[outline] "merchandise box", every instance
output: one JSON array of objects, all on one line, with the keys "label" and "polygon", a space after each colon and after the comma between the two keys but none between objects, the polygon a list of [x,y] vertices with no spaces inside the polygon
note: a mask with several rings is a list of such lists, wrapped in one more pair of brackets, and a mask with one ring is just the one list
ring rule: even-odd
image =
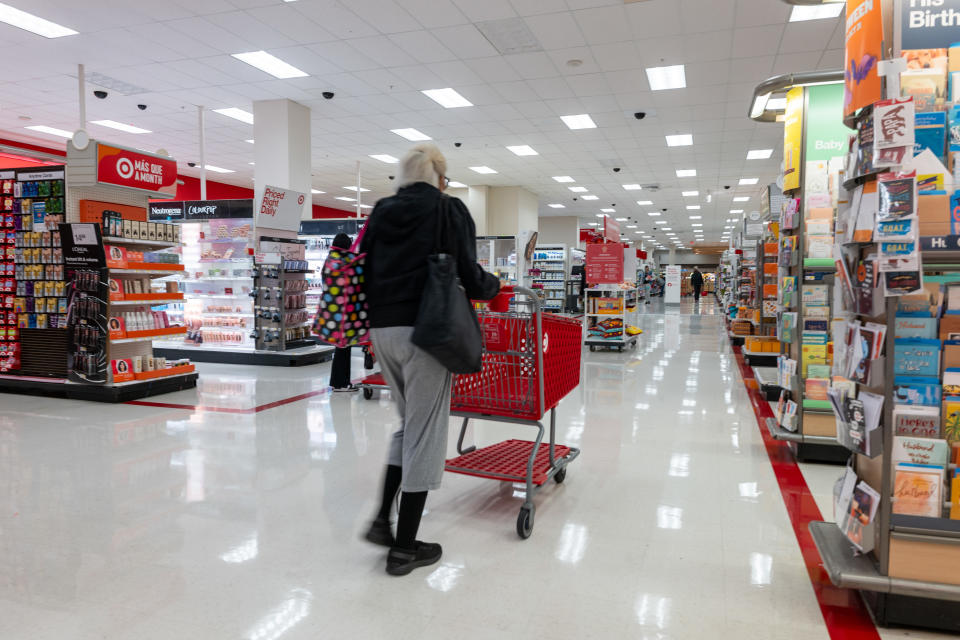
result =
[{"label": "merchandise box", "polygon": [[141,221],[137,224],[139,224],[140,233],[139,238],[142,240],[149,240],[149,227],[150,223],[146,221]]},{"label": "merchandise box", "polygon": [[122,222],[122,233],[123,237],[128,238],[132,238],[132,221],[125,218]]}]

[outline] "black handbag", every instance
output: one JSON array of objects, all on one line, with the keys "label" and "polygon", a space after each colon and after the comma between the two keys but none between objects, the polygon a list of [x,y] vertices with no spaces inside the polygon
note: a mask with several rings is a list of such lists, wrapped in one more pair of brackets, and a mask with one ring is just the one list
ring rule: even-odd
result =
[{"label": "black handbag", "polygon": [[468,298],[459,278],[454,245],[450,237],[450,209],[448,196],[441,195],[438,205],[438,215],[434,252],[429,256],[427,277],[412,338],[412,342],[438,360],[446,369],[455,374],[469,374],[481,371],[483,338],[474,307]]}]

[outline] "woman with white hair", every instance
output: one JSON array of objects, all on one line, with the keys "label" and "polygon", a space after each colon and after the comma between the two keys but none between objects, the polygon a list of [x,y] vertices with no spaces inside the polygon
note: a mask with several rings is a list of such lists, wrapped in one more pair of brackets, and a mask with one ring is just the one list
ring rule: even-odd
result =
[{"label": "woman with white hair", "polygon": [[[366,290],[373,346],[400,413],[401,423],[390,444],[380,509],[365,538],[373,543],[390,547],[386,569],[390,575],[407,575],[414,569],[438,562],[443,552],[439,544],[416,541],[416,537],[428,492],[440,487],[446,454],[452,375],[440,362],[411,342],[427,277],[429,256],[436,252],[437,228],[442,214],[449,217],[444,223],[449,239],[445,249],[455,254],[460,281],[470,299],[491,300],[499,291],[499,280],[476,264],[476,227],[464,203],[443,193],[448,182],[446,160],[436,145],[423,144],[415,146],[401,161],[398,194],[379,201],[371,214],[360,250],[366,254]],[[391,531],[390,511],[398,491],[402,491],[395,538]]]}]

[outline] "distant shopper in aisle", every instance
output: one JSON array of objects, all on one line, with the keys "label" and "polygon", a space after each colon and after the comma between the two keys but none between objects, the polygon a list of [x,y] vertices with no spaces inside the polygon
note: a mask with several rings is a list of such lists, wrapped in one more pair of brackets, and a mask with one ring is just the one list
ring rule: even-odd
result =
[{"label": "distant shopper in aisle", "polygon": [[[401,161],[397,195],[380,200],[372,212],[360,250],[366,253],[367,280],[366,285],[371,326],[371,340],[400,414],[401,424],[390,445],[380,509],[365,538],[374,543],[390,547],[386,569],[390,575],[406,575],[414,569],[438,562],[443,552],[440,545],[415,540],[428,492],[440,488],[446,454],[452,375],[441,363],[411,342],[427,276],[429,255],[435,251],[438,217],[444,210],[451,212],[446,225],[457,260],[459,277],[468,297],[489,301],[499,292],[499,280],[476,263],[476,229],[469,212],[460,200],[452,197],[447,208],[439,209],[447,183],[445,158],[436,146],[424,143],[413,148]],[[395,539],[390,526],[390,511],[398,490],[402,491]]]},{"label": "distant shopper in aisle", "polygon": [[694,267],[693,273],[691,275],[691,283],[696,304],[700,304],[699,303],[704,282],[703,276],[697,267]]},{"label": "distant shopper in aisle", "polygon": [[[334,392],[355,392],[359,390],[359,387],[351,383],[351,347],[337,348],[335,352],[332,364],[329,384],[332,388]],[[334,239],[330,246],[341,249],[349,249],[352,244],[352,239],[346,233],[339,233]]]}]

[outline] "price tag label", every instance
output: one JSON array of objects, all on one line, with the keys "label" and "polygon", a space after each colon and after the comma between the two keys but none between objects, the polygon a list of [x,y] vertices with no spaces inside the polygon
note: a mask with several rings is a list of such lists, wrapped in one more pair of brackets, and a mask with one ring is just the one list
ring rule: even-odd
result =
[{"label": "price tag label", "polygon": [[73,236],[74,245],[98,245],[95,229],[93,224],[73,224],[71,228]]}]

